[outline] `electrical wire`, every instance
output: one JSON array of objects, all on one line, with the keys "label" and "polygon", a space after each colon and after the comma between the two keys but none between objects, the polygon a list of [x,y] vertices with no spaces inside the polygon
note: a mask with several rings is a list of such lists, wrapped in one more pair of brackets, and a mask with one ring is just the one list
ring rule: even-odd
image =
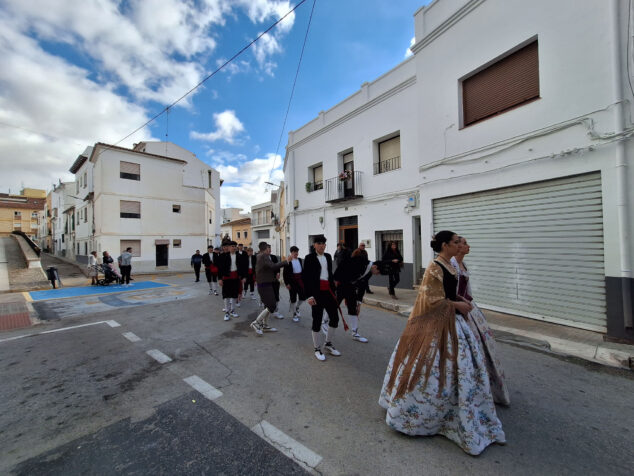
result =
[{"label": "electrical wire", "polygon": [[281,143],[284,133],[293,97],[304,53],[315,7],[316,0],[314,0],[309,18],[305,35],[293,83],[282,127],[276,148],[274,158],[268,179],[270,181],[274,170]]},{"label": "electrical wire", "polygon": [[[263,32],[227,60],[215,70],[204,78],[198,83],[176,100],[164,108],[143,124],[118,141],[110,145],[116,146],[153,122],[170,109],[188,96],[241,55],[252,46],[261,38],[273,29],[300,6],[308,0],[301,0],[294,7],[272,24]],[[104,148],[100,153],[100,154],[104,152],[109,148]]]}]

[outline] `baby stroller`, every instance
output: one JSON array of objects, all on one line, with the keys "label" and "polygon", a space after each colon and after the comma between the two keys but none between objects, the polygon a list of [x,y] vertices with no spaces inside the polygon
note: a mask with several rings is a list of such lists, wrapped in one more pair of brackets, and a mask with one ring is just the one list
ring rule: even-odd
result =
[{"label": "baby stroller", "polygon": [[[97,284],[105,286],[113,282],[117,284],[121,284],[121,277],[107,264],[101,264],[94,267],[97,272]],[[100,272],[104,274],[104,278],[102,279],[99,278],[99,274]]]}]

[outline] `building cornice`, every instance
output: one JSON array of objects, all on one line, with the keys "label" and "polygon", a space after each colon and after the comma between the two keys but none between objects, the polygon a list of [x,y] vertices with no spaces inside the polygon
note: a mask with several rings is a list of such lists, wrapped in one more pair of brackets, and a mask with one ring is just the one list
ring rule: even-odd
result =
[{"label": "building cornice", "polygon": [[287,147],[287,153],[293,150],[323,134],[337,127],[347,121],[367,110],[386,100],[404,90],[412,86],[416,83],[416,75],[413,75],[397,85],[381,94],[350,112],[340,117],[329,124]]},{"label": "building cornice", "polygon": [[444,33],[472,11],[487,0],[472,0],[454,13],[427,35],[415,43],[410,49],[415,54],[417,53]]}]

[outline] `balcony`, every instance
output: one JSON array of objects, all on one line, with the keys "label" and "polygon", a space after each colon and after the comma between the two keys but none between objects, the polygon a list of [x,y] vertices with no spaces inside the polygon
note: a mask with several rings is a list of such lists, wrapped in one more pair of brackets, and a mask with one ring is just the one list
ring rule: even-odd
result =
[{"label": "balcony", "polygon": [[402,168],[401,167],[401,156],[396,156],[391,158],[379,161],[374,163],[373,166],[374,175],[380,174],[386,172]]},{"label": "balcony", "polygon": [[358,171],[354,171],[349,179],[342,180],[338,177],[330,178],[325,181],[325,202],[330,203],[363,198],[362,185],[362,178],[363,172]]}]

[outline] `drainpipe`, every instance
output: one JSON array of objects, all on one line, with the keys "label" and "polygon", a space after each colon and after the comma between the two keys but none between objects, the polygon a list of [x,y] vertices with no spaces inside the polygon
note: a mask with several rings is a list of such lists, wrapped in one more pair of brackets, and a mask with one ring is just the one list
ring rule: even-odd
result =
[{"label": "drainpipe", "polygon": [[[628,198],[627,171],[628,167],[624,140],[619,140],[616,144],[616,165],[615,169],[617,184],[617,212],[619,231],[620,270],[621,280],[624,328],[633,328],[633,323],[631,295],[631,280],[632,276],[630,247],[632,244],[629,236],[630,228],[630,218]],[[613,0],[611,4],[612,8],[613,28],[613,80],[615,121],[616,133],[621,133],[625,128],[624,100],[622,92],[622,74],[621,31],[619,17],[620,0]],[[630,12],[628,7],[628,22]],[[631,41],[628,36],[627,41]]]}]

